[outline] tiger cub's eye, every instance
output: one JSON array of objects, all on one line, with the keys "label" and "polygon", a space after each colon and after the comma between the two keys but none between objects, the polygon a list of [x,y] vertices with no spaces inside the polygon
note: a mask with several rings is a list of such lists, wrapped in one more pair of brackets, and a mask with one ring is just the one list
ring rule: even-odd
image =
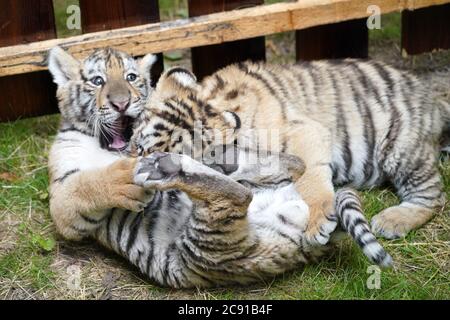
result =
[{"label": "tiger cub's eye", "polygon": [[137,75],[133,73],[131,73],[127,75],[126,80],[130,82],[135,81],[137,77]]},{"label": "tiger cub's eye", "polygon": [[92,79],[91,80],[92,83],[97,86],[101,86],[105,83],[103,78],[99,76],[97,76]]}]

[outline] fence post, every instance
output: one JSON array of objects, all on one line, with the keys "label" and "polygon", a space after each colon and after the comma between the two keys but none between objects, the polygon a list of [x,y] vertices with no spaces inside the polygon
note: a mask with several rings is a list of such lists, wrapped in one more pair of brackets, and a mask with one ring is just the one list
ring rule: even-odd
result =
[{"label": "fence post", "polygon": [[[55,94],[56,88],[52,81],[50,74],[46,71],[41,71],[28,74],[24,74],[5,77],[0,77],[0,92],[2,104],[0,108],[0,122],[5,121],[11,121],[23,117],[36,116],[57,112]],[[1,23],[0,34],[0,47],[22,44],[55,38],[56,34],[54,20],[52,0],[0,0],[0,19]]]},{"label": "fence post", "polygon": [[[80,4],[82,19],[82,27],[83,33],[108,30],[145,24],[159,22],[160,20],[158,0],[94,0],[79,0]],[[156,64],[152,69],[152,80],[156,82],[163,70],[163,61],[162,54],[158,54],[158,60]]]},{"label": "fence post", "polygon": [[[222,44],[213,45],[191,48],[192,58],[192,65],[193,71],[199,79],[211,74],[222,67],[226,66],[233,63],[250,59],[256,61],[261,60],[265,60],[265,37],[260,37],[251,39],[235,41]],[[192,17],[211,13],[243,8],[263,4],[265,0],[188,0],[189,10],[189,16]]]},{"label": "fence post", "polygon": [[366,23],[366,19],[357,19],[328,25],[313,27],[302,30],[296,31],[296,54],[297,60],[306,60],[323,59],[344,58],[348,57],[357,58],[367,58],[368,54],[368,31]]},{"label": "fence post", "polygon": [[431,51],[438,49],[450,49],[450,4],[446,4],[446,5],[434,6],[413,11],[402,11],[402,39],[401,44],[403,53],[413,55]]}]

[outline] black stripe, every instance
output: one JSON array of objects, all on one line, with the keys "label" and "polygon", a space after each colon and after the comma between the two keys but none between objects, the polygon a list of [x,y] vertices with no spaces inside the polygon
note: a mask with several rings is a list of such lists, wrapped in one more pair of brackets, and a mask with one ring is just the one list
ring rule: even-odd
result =
[{"label": "black stripe", "polygon": [[163,192],[156,192],[153,200],[148,207],[147,211],[144,211],[146,217],[148,217],[148,226],[147,235],[148,245],[149,251],[147,257],[147,273],[150,274],[151,263],[153,259],[154,251],[154,241],[153,237],[155,230],[156,223],[158,220],[161,206],[163,202]]},{"label": "black stripe", "polygon": [[[166,111],[161,111],[159,112],[155,112],[153,116],[156,117],[163,119],[169,123],[174,125],[175,126],[180,127],[187,130],[192,130],[193,126],[177,115],[175,115]],[[156,130],[157,125],[161,125],[157,123],[154,127]],[[165,126],[166,131],[170,131],[169,130]]]},{"label": "black stripe", "polygon": [[154,130],[163,131],[170,131],[170,129],[163,124],[162,123],[158,123],[154,125]]},{"label": "black stripe", "polygon": [[240,245],[247,240],[246,234],[243,238],[237,239],[230,239],[230,237],[222,237],[218,238],[206,239],[199,238],[193,233],[194,229],[189,227],[186,231],[186,235],[190,242],[201,249],[209,251],[234,251]]},{"label": "black stripe", "polygon": [[52,182],[56,183],[57,182],[61,183],[70,176],[80,171],[80,169],[74,169],[66,172],[61,176],[53,180],[55,181]]},{"label": "black stripe", "polygon": [[123,254],[124,252],[121,246],[121,242],[123,230],[125,224],[130,215],[131,211],[126,211],[122,213],[122,216],[119,223],[117,231],[116,240],[118,248],[119,251]]},{"label": "black stripe", "polygon": [[206,100],[210,100],[215,98],[218,92],[224,88],[225,84],[224,80],[217,74],[216,75],[215,73],[214,78],[216,81],[215,85],[210,92]]},{"label": "black stripe", "polygon": [[211,280],[207,278],[194,269],[190,267],[190,266],[186,258],[183,254],[184,252],[182,251],[180,255],[180,257],[184,264],[186,269],[190,272],[195,276],[196,276],[206,283],[211,285],[213,284]]},{"label": "black stripe", "polygon": [[[391,116],[390,121],[388,132],[385,139],[384,143],[385,145],[381,153],[381,157],[380,162],[383,163],[388,154],[394,146],[399,133],[402,126],[401,116],[398,110],[393,103],[390,103]],[[394,80],[384,66],[378,63],[374,62],[372,65],[374,66],[380,77],[386,84],[388,88],[387,93],[391,99],[394,92],[395,82]]]},{"label": "black stripe", "polygon": [[74,225],[71,225],[70,228],[78,233],[82,236],[86,236],[89,235],[89,234],[91,230],[89,229],[81,228]]},{"label": "black stripe", "polygon": [[180,106],[186,111],[187,111],[191,119],[193,119],[195,118],[192,107],[188,105],[188,104],[183,101],[179,99],[175,99],[176,103]]},{"label": "black stripe", "polygon": [[218,115],[214,110],[212,106],[209,104],[205,104],[207,105],[204,105],[203,111],[205,112],[207,117],[214,117]]},{"label": "black stripe", "polygon": [[114,247],[111,241],[111,232],[110,227],[111,229],[111,223],[113,216],[114,212],[115,214],[116,209],[113,209],[111,214],[109,216],[106,225],[106,232],[107,232],[106,236],[106,240],[109,245],[113,248]]},{"label": "black stripe", "polygon": [[361,217],[357,217],[351,220],[351,222],[352,222],[348,229],[349,234],[352,235],[353,238],[355,238],[355,229],[358,225],[362,225],[367,228],[367,222],[363,219]]},{"label": "black stripe", "polygon": [[93,134],[81,129],[77,128],[73,126],[70,127],[61,129],[59,129],[59,133],[63,133],[67,132],[72,131],[78,132],[83,134],[86,135],[93,137],[94,136]]},{"label": "black stripe", "polygon": [[[247,66],[246,65],[242,63],[238,63],[238,69],[247,74],[253,78],[259,81],[268,89],[272,96],[276,97],[276,99],[280,105],[282,116],[285,121],[286,119],[286,108],[283,99],[279,97],[278,93],[270,84],[267,79],[266,79],[260,74],[249,70]],[[274,77],[275,82],[276,81],[280,79]]]},{"label": "black stripe", "polygon": [[195,76],[188,70],[184,68],[180,67],[175,67],[171,69],[166,73],[167,78],[176,73],[181,73],[189,75],[191,78],[195,80]]},{"label": "black stripe", "polygon": [[105,217],[99,219],[95,219],[91,217],[89,217],[83,214],[80,214],[80,216],[85,222],[96,225],[100,223],[104,220]]},{"label": "black stripe", "polygon": [[271,76],[273,81],[275,82],[278,87],[279,90],[283,96],[282,97],[278,96],[279,102],[280,103],[282,116],[284,120],[287,120],[287,115],[286,111],[287,107],[286,108],[285,100],[283,100],[283,98],[287,100],[288,101],[290,101],[289,97],[289,93],[285,86],[280,79],[274,72],[267,68],[264,70]]},{"label": "black stripe", "polygon": [[[373,235],[368,229],[357,239],[355,239],[356,243],[364,250],[365,247],[369,245],[374,243],[378,243],[377,239]],[[371,236],[371,238],[363,241],[363,236],[367,237],[366,234],[370,234]]]},{"label": "black stripe", "polygon": [[[373,164],[374,160],[375,142],[375,132],[376,132],[372,114],[371,110],[367,103],[366,98],[368,87],[369,89],[367,78],[366,76],[359,67],[358,64],[353,64],[355,68],[359,75],[358,78],[360,83],[363,83],[363,90],[362,97],[360,92],[357,93],[356,99],[356,103],[361,102],[365,109],[362,113],[362,120],[364,124],[364,139],[365,137],[367,155],[364,161],[364,173],[366,181],[370,181],[372,177],[374,170]],[[381,104],[381,99],[378,95],[379,95],[378,91],[374,90],[377,93],[377,102]],[[355,84],[361,90],[361,85]]]},{"label": "black stripe", "polygon": [[203,255],[199,255],[192,250],[191,245],[195,247],[195,244],[193,244],[184,237],[182,239],[183,252],[187,253],[190,258],[191,261],[196,265],[205,265],[210,267],[217,264],[211,261],[206,259]]},{"label": "black stripe", "polygon": [[422,194],[420,193],[430,192],[430,190],[434,189],[433,191],[438,193],[437,197],[442,193],[440,180],[439,182],[433,183],[433,184],[421,189],[414,189],[409,191],[409,192],[401,194],[402,198],[402,200],[406,200],[412,197],[414,197],[415,194]]},{"label": "black stripe", "polygon": [[[167,247],[165,254],[166,258],[165,257],[165,262],[162,273],[163,275],[163,281],[167,284],[168,284],[169,272],[170,258],[171,254],[176,248],[176,246],[174,242]],[[177,282],[179,286],[178,279],[176,279],[176,278],[174,272],[173,274],[176,284]]]},{"label": "black stripe", "polygon": [[336,88],[336,93],[338,101],[335,106],[336,112],[336,118],[337,122],[336,126],[341,132],[342,137],[340,137],[344,140],[339,142],[343,144],[342,145],[344,150],[342,156],[344,160],[345,164],[345,169],[343,170],[345,177],[347,181],[342,181],[346,183],[349,179],[348,173],[349,175],[352,165],[352,156],[350,148],[350,138],[347,129],[345,114],[343,110],[342,103],[343,97],[342,99],[342,94],[335,75],[334,72],[330,72],[329,75],[333,83]]}]

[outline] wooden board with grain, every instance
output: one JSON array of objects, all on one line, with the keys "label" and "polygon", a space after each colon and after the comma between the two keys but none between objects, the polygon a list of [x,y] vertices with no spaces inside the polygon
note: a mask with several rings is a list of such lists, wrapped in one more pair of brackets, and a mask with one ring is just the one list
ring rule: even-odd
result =
[{"label": "wooden board with grain", "polygon": [[[250,38],[286,31],[302,29],[320,25],[368,17],[367,9],[369,5],[373,4],[373,0],[303,0],[295,3],[280,3],[233,11],[217,13],[193,18],[92,33],[64,39],[57,39],[38,42],[27,45],[0,48],[0,77],[8,75],[44,70],[48,50],[56,45],[61,45],[78,57],[85,56],[94,49],[107,46],[111,46],[128,52],[134,55],[140,55],[151,52],[157,52],[219,43]],[[406,10],[411,10],[436,5],[450,3],[450,0],[379,0],[378,4],[382,13]]]}]

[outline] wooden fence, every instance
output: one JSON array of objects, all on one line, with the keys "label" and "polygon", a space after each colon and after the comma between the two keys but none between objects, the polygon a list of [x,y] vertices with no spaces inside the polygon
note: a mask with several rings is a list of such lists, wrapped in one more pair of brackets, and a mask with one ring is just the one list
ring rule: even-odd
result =
[{"label": "wooden fence", "polygon": [[[56,112],[55,88],[46,69],[47,50],[56,45],[61,45],[79,58],[85,56],[94,49],[106,46],[111,46],[128,52],[136,56],[151,52],[158,53],[173,49],[192,48],[192,66],[199,79],[227,64],[248,59],[265,60],[265,45],[264,36],[275,33],[296,30],[296,45],[297,59],[313,59],[351,57],[368,57],[368,30],[365,22],[370,13],[366,9],[371,5],[377,5],[383,13],[402,11],[402,49],[410,55],[440,49],[450,49],[450,0],[303,0],[264,5],[264,0],[188,0],[190,18],[160,23],[158,0],[79,0],[83,34],[57,40],[52,0],[0,0],[0,121],[4,121]],[[162,59],[159,59],[159,72],[162,72]]]}]

